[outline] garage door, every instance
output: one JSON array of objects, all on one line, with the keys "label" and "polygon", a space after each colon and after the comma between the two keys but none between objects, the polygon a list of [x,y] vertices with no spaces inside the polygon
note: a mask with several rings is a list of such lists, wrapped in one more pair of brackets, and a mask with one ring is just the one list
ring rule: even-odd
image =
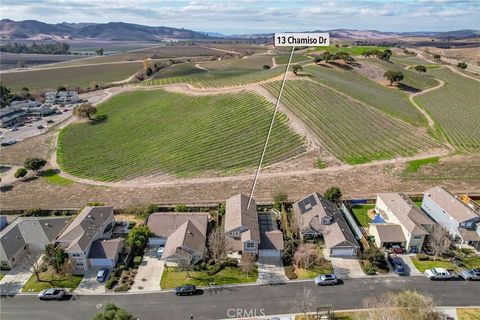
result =
[{"label": "garage door", "polygon": [[95,267],[110,267],[108,268],[114,267],[114,264],[112,260],[108,259],[89,259],[90,266]]},{"label": "garage door", "polygon": [[281,251],[279,250],[259,250],[259,256],[262,257],[280,257],[281,255]]},{"label": "garage door", "polygon": [[151,246],[161,246],[165,245],[166,239],[162,238],[149,238],[149,240],[148,244]]},{"label": "garage door", "polygon": [[355,254],[355,248],[332,248],[331,251],[330,255],[333,256],[354,256]]}]

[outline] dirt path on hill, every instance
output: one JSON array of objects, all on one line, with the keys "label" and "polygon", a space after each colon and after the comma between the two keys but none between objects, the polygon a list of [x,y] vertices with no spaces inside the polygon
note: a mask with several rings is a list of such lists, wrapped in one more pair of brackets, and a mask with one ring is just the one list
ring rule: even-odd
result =
[{"label": "dirt path on hill", "polygon": [[203,46],[199,46],[199,47],[208,49],[213,50],[219,51],[221,52],[233,54],[242,55],[241,53],[236,51],[223,49],[212,47]]},{"label": "dirt path on hill", "polygon": [[205,68],[199,64],[197,64],[199,63],[195,64],[195,68],[196,67],[200,69],[205,71],[209,72],[211,71]]}]

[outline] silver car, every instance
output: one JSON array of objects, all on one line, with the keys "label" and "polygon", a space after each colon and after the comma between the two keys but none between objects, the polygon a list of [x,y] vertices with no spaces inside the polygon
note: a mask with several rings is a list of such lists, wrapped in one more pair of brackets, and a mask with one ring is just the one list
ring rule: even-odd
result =
[{"label": "silver car", "polygon": [[461,276],[466,280],[480,280],[480,268],[475,268],[477,269],[466,270],[462,272]]},{"label": "silver car", "polygon": [[53,288],[48,288],[50,289],[45,289],[41,291],[38,295],[38,298],[41,300],[59,300],[63,299],[66,293],[67,292],[63,289]]},{"label": "silver car", "polygon": [[325,275],[320,275],[315,278],[314,280],[316,285],[334,285],[338,283],[338,278],[333,274],[323,274]]}]

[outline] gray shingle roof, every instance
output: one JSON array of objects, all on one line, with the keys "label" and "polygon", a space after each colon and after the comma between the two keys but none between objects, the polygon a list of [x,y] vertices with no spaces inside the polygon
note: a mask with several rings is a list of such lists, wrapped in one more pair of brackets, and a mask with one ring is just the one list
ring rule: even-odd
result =
[{"label": "gray shingle roof", "polygon": [[209,214],[201,212],[160,212],[149,215],[147,224],[150,230],[158,237],[167,238],[171,235],[186,222],[190,220],[197,228],[199,230],[206,236],[206,232],[208,223]]},{"label": "gray shingle roof", "polygon": [[[15,225],[7,230],[6,229],[2,230],[2,234],[0,238],[1,245],[4,249],[6,257],[0,257],[1,260],[9,260],[22,248],[26,245],[26,244],[19,228],[18,225]],[[4,233],[3,231],[8,231]]]},{"label": "gray shingle roof", "polygon": [[397,224],[374,224],[377,230],[378,235],[382,243],[383,242],[405,242],[406,240],[402,230],[401,226]]},{"label": "gray shingle roof", "polygon": [[97,240],[92,243],[89,253],[88,258],[91,259],[115,259],[117,255],[117,252],[119,252],[123,246],[123,239],[118,239],[101,240]]},{"label": "gray shingle roof", "polygon": [[424,196],[428,197],[432,200],[448,214],[458,222],[463,222],[474,218],[478,216],[476,212],[458,199],[452,194],[439,185],[424,192]]},{"label": "gray shingle roof", "polygon": [[255,200],[253,198],[249,208],[247,208],[249,197],[243,194],[239,194],[226,200],[225,226],[224,227],[225,232],[228,232],[242,226],[248,228],[249,232],[243,235],[246,232],[242,232],[242,241],[253,240],[260,242],[260,237],[256,204]]},{"label": "gray shingle roof", "polygon": [[193,250],[202,254],[205,248],[206,236],[205,237],[206,230],[199,230],[191,220],[187,220],[187,221],[170,235],[167,240],[164,249],[163,258],[167,258],[177,254],[188,255],[188,252],[183,252],[185,247]]}]

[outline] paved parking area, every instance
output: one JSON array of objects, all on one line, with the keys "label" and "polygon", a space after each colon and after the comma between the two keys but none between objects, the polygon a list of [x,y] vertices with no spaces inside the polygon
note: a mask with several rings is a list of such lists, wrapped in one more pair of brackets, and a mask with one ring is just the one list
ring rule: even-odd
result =
[{"label": "paved parking area", "polygon": [[164,268],[164,261],[159,259],[155,257],[156,248],[149,248],[145,254],[142,262],[138,269],[135,279],[134,283],[129,291],[132,292],[155,291],[161,290],[160,283],[163,274]]},{"label": "paved parking area", "polygon": [[28,280],[32,276],[32,272],[26,267],[21,265],[15,267],[7,272],[4,277],[0,281],[0,289],[1,295],[15,295],[21,292],[23,287]]},{"label": "paved parking area", "polygon": [[259,257],[257,262],[258,268],[258,276],[257,283],[269,284],[278,283],[285,283],[288,279],[285,274],[281,257]]},{"label": "paved parking area", "polygon": [[404,266],[405,267],[406,275],[414,276],[418,276],[423,274],[417,269],[416,268],[411,259],[412,256],[408,255],[397,255],[394,259],[400,260]]},{"label": "paved parking area", "polygon": [[355,278],[364,277],[365,275],[360,265],[359,259],[348,257],[330,257],[328,251],[329,250],[324,249],[323,252],[326,259],[331,261],[335,274],[340,278]]},{"label": "paved parking area", "polygon": [[85,294],[92,294],[105,293],[105,283],[101,283],[97,282],[96,277],[98,271],[102,268],[98,267],[100,268],[91,268],[86,272],[79,285],[74,291],[74,293]]}]

